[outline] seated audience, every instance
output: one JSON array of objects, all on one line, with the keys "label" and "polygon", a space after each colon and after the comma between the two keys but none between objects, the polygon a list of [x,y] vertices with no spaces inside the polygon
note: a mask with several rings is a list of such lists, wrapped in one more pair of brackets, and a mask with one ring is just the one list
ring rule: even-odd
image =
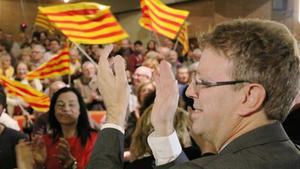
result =
[{"label": "seated audience", "polygon": [[97,88],[96,69],[94,64],[88,61],[86,61],[82,66],[82,76],[78,79],[74,80],[74,87],[80,92],[83,97],[84,101],[87,106],[88,110],[105,110],[105,106],[102,100],[102,98]]}]

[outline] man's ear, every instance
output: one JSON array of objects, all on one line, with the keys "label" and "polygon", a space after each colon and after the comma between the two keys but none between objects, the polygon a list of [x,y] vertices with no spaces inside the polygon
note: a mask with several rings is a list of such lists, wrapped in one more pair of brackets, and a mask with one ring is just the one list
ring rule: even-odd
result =
[{"label": "man's ear", "polygon": [[265,100],[266,96],[266,91],[264,87],[262,85],[254,83],[250,83],[242,88],[241,94],[243,95],[242,106],[242,110],[239,114],[242,116],[248,116],[258,111],[262,108],[264,100]]}]

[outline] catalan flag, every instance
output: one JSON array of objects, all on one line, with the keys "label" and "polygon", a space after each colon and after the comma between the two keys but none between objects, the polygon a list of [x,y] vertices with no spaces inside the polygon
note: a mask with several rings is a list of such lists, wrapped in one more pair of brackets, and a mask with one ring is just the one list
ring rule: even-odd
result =
[{"label": "catalan flag", "polygon": [[140,4],[142,12],[142,16],[139,21],[140,25],[146,29],[156,32],[171,39],[175,39],[178,32],[179,32],[180,28],[189,14],[189,12],[184,10],[179,10],[171,8],[162,3],[160,0],[140,0]]},{"label": "catalan flag", "polygon": [[34,70],[30,72],[26,75],[26,79],[31,80],[37,78],[41,79],[53,77],[57,76],[61,76],[66,74],[70,74],[71,70],[70,69],[70,58],[68,48],[64,48],[59,54],[51,59],[47,62],[41,65],[41,66]]},{"label": "catalan flag", "polygon": [[10,80],[10,79],[4,76],[0,75],[0,84],[5,88],[8,93],[9,94],[15,96],[20,97],[31,106],[34,110],[42,112],[44,112],[48,111],[50,104],[50,99],[48,96],[41,92],[35,89],[28,85],[20,83],[20,82],[14,80]]},{"label": "catalan flag", "polygon": [[102,5],[95,3],[81,2],[83,3],[66,4],[47,7],[39,7],[39,10],[48,18],[50,22],[54,24],[56,28],[60,30],[64,34],[68,37],[71,41],[84,44],[104,44],[111,43],[127,38],[128,34],[125,32],[111,12],[109,6]]},{"label": "catalan flag", "polygon": [[178,36],[178,41],[182,44],[183,48],[182,53],[184,55],[188,52],[189,48],[189,42],[188,31],[188,27],[187,23],[184,23]]},{"label": "catalan flag", "polygon": [[35,22],[35,25],[39,26],[49,31],[50,32],[54,32],[55,30],[55,28],[48,19],[45,15],[40,12],[38,12]]}]

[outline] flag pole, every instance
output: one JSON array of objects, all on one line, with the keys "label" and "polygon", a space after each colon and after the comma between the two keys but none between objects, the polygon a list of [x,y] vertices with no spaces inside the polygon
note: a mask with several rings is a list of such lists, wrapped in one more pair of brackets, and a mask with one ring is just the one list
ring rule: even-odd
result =
[{"label": "flag pole", "polygon": [[69,68],[70,71],[68,75],[68,85],[71,86],[71,68],[72,60],[70,52],[70,48],[72,51],[72,44],[74,43],[70,43],[71,41],[67,39],[67,46],[69,50],[69,57],[70,61]]},{"label": "flag pole", "polygon": [[173,47],[173,50],[177,50],[176,49],[178,45],[179,39],[179,35],[182,29],[184,24],[185,24],[185,20],[184,22],[181,26],[179,30],[176,35],[176,41]]},{"label": "flag pole", "polygon": [[18,104],[18,105],[21,110],[23,115],[28,115],[29,116],[30,115],[24,108],[21,104]]},{"label": "flag pole", "polygon": [[85,52],[76,42],[72,41],[75,46],[86,56],[88,60],[92,62],[93,64],[97,66],[98,64]]},{"label": "flag pole", "polygon": [[159,48],[161,45],[159,38],[156,32],[153,32],[154,35],[158,45]]}]

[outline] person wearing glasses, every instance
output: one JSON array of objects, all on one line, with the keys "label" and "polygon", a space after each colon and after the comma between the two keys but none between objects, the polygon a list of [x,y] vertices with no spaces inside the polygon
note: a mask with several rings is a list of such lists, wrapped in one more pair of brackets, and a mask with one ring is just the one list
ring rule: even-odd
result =
[{"label": "person wearing glasses", "polygon": [[[197,159],[192,161],[188,161],[182,150],[173,126],[174,116],[178,102],[179,94],[176,80],[168,64],[163,60],[160,65],[160,74],[155,77],[157,87],[155,100],[151,116],[151,120],[154,130],[148,137],[148,142],[153,154],[158,169],[263,169],[293,169],[300,168],[300,152],[288,137],[281,124],[287,115],[298,92],[300,72],[299,67],[299,53],[295,39],[287,27],[282,24],[273,21],[254,19],[239,19],[220,24],[207,36],[206,43],[195,75],[186,92],[189,97],[194,100],[194,110],[189,114],[192,121],[191,130],[209,142],[216,148],[217,154]],[[122,128],[124,124],[126,103],[126,90],[117,94],[125,97],[112,97],[110,91],[120,91],[124,84],[110,86],[104,83],[99,83],[99,87],[108,107],[108,113],[111,118],[107,121],[112,126],[103,129],[99,141],[99,147],[110,140],[116,139],[123,140]],[[118,155],[122,149],[122,143],[116,146],[117,140],[105,145],[112,148],[110,156],[105,156],[100,149],[93,151],[100,153],[91,162],[88,168],[122,168],[121,159]],[[107,74],[97,75],[101,79],[111,79],[121,82],[126,81],[125,71],[121,61],[117,60],[118,66],[115,77],[109,70],[108,64],[100,63],[99,70],[106,70]],[[104,167],[98,164],[104,164],[105,159]]]}]

